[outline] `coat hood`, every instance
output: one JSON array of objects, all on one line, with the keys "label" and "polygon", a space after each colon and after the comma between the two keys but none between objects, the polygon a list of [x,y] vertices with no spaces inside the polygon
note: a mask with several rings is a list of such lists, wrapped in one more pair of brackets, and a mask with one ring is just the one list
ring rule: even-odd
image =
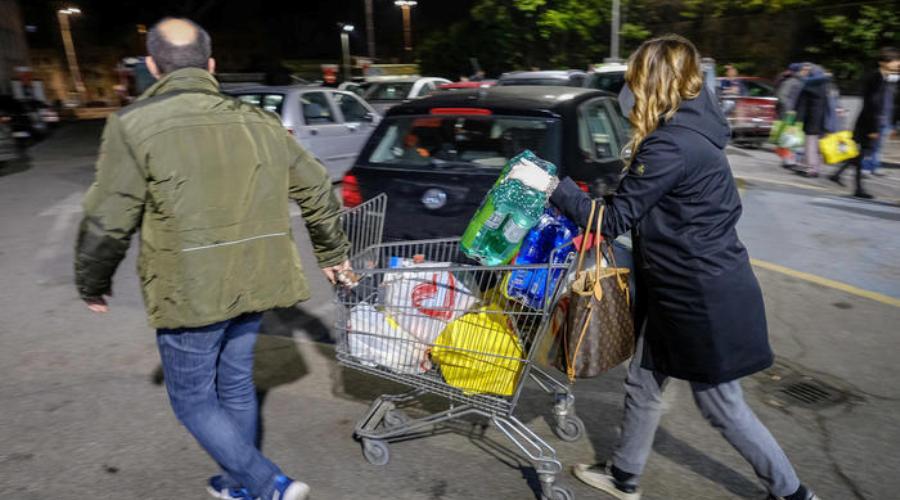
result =
[{"label": "coat hood", "polygon": [[675,115],[665,126],[678,126],[692,130],[702,135],[720,149],[724,149],[730,139],[731,131],[727,121],[722,112],[714,96],[705,85],[699,96],[694,99],[683,101]]}]

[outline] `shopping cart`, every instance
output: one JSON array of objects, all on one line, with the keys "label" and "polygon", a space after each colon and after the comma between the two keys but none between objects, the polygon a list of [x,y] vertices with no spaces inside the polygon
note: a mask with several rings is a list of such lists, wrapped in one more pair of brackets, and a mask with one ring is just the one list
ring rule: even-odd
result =
[{"label": "shopping cart", "polygon": [[[572,262],[521,266],[478,266],[461,253],[458,238],[383,243],[382,237],[387,199],[384,193],[342,214],[342,225],[351,242],[350,260],[359,280],[354,288],[335,288],[339,304],[336,325],[338,362],[350,368],[411,387],[407,393],[379,396],[355,426],[355,437],[361,441],[363,455],[370,464],[385,465],[390,460],[389,441],[427,432],[435,424],[472,415],[484,416],[533,462],[540,482],[543,500],[570,500],[575,497],[569,489],[555,482],[563,467],[553,447],[513,415],[527,379],[553,396],[554,431],[563,441],[575,441],[584,434],[584,424],[573,412],[574,398],[569,388],[535,365],[537,354],[547,348],[550,314]],[[549,286],[542,309],[533,309],[510,300],[498,293],[511,271],[543,272]],[[445,297],[438,315],[415,305],[385,304],[385,289],[400,286],[402,292],[418,288],[434,296],[444,284],[438,277],[456,282],[457,291],[464,290],[467,300],[448,301]],[[477,328],[458,328],[454,342],[448,345],[443,337],[423,339],[421,335],[396,335],[400,326],[420,332],[435,327],[435,320],[459,318],[472,310],[473,299],[491,305],[479,308]],[[447,398],[447,410],[414,419],[400,408],[428,394]],[[497,380],[481,377],[473,386],[458,382],[458,376],[471,368],[498,375]],[[429,362],[439,351],[444,358],[464,361],[452,367]],[[391,268],[405,259],[423,262],[414,268]],[[393,319],[378,315],[388,305]],[[375,345],[377,353],[359,347]]]}]

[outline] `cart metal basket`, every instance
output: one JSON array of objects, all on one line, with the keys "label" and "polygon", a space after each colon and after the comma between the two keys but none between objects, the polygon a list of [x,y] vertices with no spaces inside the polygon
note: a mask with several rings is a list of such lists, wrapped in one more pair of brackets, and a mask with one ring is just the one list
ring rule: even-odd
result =
[{"label": "cart metal basket", "polygon": [[[583,435],[584,424],[573,412],[574,398],[569,388],[535,365],[536,355],[545,348],[544,337],[549,328],[549,315],[558,299],[572,259],[560,263],[519,266],[479,266],[461,253],[458,238],[383,243],[382,236],[387,198],[382,194],[342,214],[342,225],[351,242],[351,262],[359,280],[354,288],[335,288],[339,305],[336,323],[338,361],[345,366],[410,387],[408,393],[379,396],[356,425],[355,436],[361,441],[364,457],[372,464],[383,465],[389,462],[389,441],[421,433],[441,422],[476,414],[488,419],[533,462],[541,484],[543,499],[564,500],[575,498],[569,489],[555,483],[562,466],[553,447],[513,415],[526,381],[531,380],[553,397],[554,432],[564,441],[575,441]],[[546,278],[546,298],[541,309],[530,308],[506,297],[501,293],[511,272],[535,272]],[[448,410],[413,419],[399,408],[429,393],[449,400]]]}]

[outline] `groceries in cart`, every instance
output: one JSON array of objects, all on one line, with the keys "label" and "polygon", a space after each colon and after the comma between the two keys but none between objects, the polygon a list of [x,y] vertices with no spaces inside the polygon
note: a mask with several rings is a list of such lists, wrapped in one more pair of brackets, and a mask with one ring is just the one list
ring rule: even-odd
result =
[{"label": "groceries in cart", "polygon": [[[547,208],[538,223],[526,236],[514,261],[514,265],[543,264],[551,262],[560,264],[566,262],[576,249],[572,242],[578,233],[578,228],[573,222],[553,208]],[[503,289],[508,298],[518,301],[534,309],[542,309],[548,297],[547,291],[554,291],[558,280],[563,276],[564,269],[555,269],[549,272],[547,268],[523,269],[510,271]]]},{"label": "groceries in cart", "polygon": [[[439,269],[450,267],[450,262],[427,262],[422,254],[411,259],[391,258],[388,266],[393,269],[401,269],[405,271],[386,275],[382,283],[381,296],[385,309],[404,330],[426,344],[432,344],[449,322],[466,313],[468,309],[479,302],[478,297],[450,271]],[[417,272],[416,268],[429,268]]]},{"label": "groceries in cart", "polygon": [[450,322],[437,339],[431,353],[431,359],[439,367],[446,382],[468,394],[476,394],[485,393],[508,396],[513,394],[522,368],[523,349],[509,317],[497,305],[487,305]]},{"label": "groceries in cart", "polygon": [[413,374],[425,372],[431,368],[426,352],[426,346],[406,332],[388,315],[366,302],[360,302],[351,309],[347,327],[351,333],[347,338],[349,353],[361,362],[371,366],[381,366],[400,373]]},{"label": "groceries in cart", "polygon": [[508,263],[515,254],[527,232],[537,224],[550,196],[558,181],[556,177],[556,166],[539,158],[530,151],[526,151],[509,161],[495,184],[488,193],[463,235],[460,244],[465,255],[485,265],[493,266]]}]

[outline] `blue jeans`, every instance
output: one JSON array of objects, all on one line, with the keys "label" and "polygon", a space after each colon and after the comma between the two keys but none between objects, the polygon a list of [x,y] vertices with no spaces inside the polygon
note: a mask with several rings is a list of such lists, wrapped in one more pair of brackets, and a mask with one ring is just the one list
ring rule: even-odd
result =
[{"label": "blue jeans", "polygon": [[875,143],[871,155],[867,156],[863,159],[862,168],[870,172],[875,172],[880,167],[881,159],[881,152],[885,144],[893,129],[891,126],[882,126],[879,131],[879,138]]},{"label": "blue jeans", "polygon": [[281,473],[280,469],[261,453],[256,444],[259,411],[253,381],[253,351],[261,321],[262,313],[252,313],[211,325],[195,328],[161,329],[157,330],[157,342],[161,357],[166,387],[175,415],[226,474],[226,479],[247,488],[254,498],[270,499],[274,490],[274,478]]}]

